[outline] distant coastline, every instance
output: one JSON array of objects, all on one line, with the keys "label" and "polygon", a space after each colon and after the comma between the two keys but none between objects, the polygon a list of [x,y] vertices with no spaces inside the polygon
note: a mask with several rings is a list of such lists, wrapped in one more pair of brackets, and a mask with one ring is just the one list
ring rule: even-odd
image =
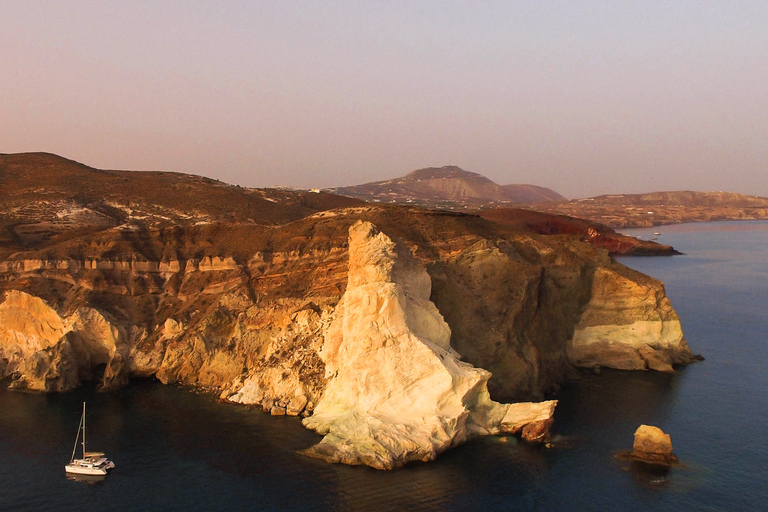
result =
[{"label": "distant coastline", "polygon": [[709,222],[735,220],[768,220],[768,198],[725,192],[683,192],[663,192],[644,194],[624,194],[575,200],[564,202],[529,205],[532,209],[582,218],[603,224],[614,229],[623,228],[649,227],[694,222]]}]

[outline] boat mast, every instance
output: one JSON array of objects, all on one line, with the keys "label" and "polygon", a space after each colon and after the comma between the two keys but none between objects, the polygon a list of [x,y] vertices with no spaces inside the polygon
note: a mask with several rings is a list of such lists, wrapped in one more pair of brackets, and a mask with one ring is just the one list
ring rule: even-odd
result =
[{"label": "boat mast", "polygon": [[[77,445],[80,438],[80,434],[82,427],[83,429],[84,415],[84,410],[82,415],[78,426],[78,429],[75,442],[73,448],[72,456],[71,457],[70,462],[71,464],[74,459]],[[85,407],[85,402],[84,404],[84,409]]]},{"label": "boat mast", "polygon": [[85,410],[86,408],[86,404],[84,401],[83,405],[82,424],[83,434],[82,439],[83,455],[83,459],[85,459],[86,447],[86,414]]}]

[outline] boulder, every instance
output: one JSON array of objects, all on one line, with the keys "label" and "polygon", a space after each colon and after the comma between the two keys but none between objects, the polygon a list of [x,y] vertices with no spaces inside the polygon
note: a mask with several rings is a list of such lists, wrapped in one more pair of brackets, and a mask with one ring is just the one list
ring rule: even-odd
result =
[{"label": "boulder", "polygon": [[677,463],[678,459],[672,452],[672,445],[670,436],[655,426],[642,425],[635,431],[634,438],[633,450],[631,454],[633,459],[653,463],[658,463],[668,465]]},{"label": "boulder", "polygon": [[286,414],[290,416],[297,416],[303,412],[308,402],[308,398],[304,395],[299,395],[292,398],[289,402],[286,407]]}]

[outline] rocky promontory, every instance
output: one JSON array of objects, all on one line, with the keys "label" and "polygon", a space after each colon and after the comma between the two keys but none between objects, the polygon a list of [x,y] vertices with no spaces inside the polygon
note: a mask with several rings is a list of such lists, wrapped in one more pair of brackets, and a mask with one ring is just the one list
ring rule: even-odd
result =
[{"label": "rocky promontory", "polygon": [[644,256],[668,256],[681,254],[672,247],[649,240],[643,240],[621,234],[605,225],[596,222],[568,216],[517,208],[494,208],[477,212],[482,217],[495,222],[529,232],[545,235],[575,235],[593,246],[607,250],[611,255]]},{"label": "rocky promontory", "polygon": [[[131,200],[122,202],[116,192],[104,203],[71,191],[61,173],[99,173],[37,155],[33,160],[62,167],[53,184],[29,167],[19,167],[17,187],[1,197],[3,235],[0,254],[0,377],[11,376],[13,388],[64,392],[90,380],[105,388],[126,385],[133,376],[204,388],[231,402],[255,405],[270,413],[302,416],[308,426],[326,437],[307,452],[334,461],[393,467],[411,460],[426,460],[473,435],[518,431],[531,440],[546,436],[553,405],[503,404],[499,402],[538,400],[575,374],[575,367],[607,366],[667,371],[692,357],[661,283],[612,261],[607,252],[574,235],[539,235],[492,222],[477,216],[390,205],[336,204],[333,197],[241,190],[181,177],[200,194],[209,185],[244,202],[232,201],[238,217],[185,200],[184,186],[147,197],[153,175],[109,173],[98,179],[119,180]],[[48,186],[47,195],[33,189]]]},{"label": "rocky promontory", "polygon": [[303,420],[304,425],[325,436],[322,441],[303,453],[335,462],[366,465],[388,470],[414,460],[431,461],[436,455],[474,435],[521,432],[529,440],[543,440],[547,435],[556,401],[511,406],[491,401],[487,388],[490,373],[460,360],[460,356],[450,346],[450,328],[429,298],[431,290],[430,278],[423,266],[402,246],[397,245],[367,222],[358,222],[350,228],[348,284],[328,331],[320,355],[325,364],[326,382],[324,393],[311,416]]}]

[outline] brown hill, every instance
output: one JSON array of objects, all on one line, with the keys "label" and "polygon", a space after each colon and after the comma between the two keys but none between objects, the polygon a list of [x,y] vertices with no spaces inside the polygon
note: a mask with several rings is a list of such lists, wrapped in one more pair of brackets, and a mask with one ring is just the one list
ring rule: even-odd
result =
[{"label": "brown hill", "polygon": [[549,189],[528,185],[511,185],[501,186],[479,174],[467,171],[455,166],[447,166],[439,168],[427,168],[414,171],[402,177],[390,180],[375,182],[354,186],[329,189],[334,193],[373,202],[404,203],[447,209],[465,208],[500,203],[514,203],[564,200],[564,197]]},{"label": "brown hill", "polygon": [[768,198],[728,192],[711,192],[673,191],[641,194],[628,194],[606,195],[569,201],[536,205],[537,210],[583,218],[604,224],[613,228],[642,227],[687,222],[733,220],[751,220],[768,218]]},{"label": "brown hill", "polygon": [[173,172],[148,172],[100,170],[49,153],[27,153],[23,154],[0,154],[0,246],[17,250],[42,247],[46,241],[63,240],[130,222],[149,227],[225,220],[270,225],[277,225],[296,220],[316,212],[334,208],[362,204],[357,200],[330,194],[268,189],[251,189],[230,185],[210,178]]}]

